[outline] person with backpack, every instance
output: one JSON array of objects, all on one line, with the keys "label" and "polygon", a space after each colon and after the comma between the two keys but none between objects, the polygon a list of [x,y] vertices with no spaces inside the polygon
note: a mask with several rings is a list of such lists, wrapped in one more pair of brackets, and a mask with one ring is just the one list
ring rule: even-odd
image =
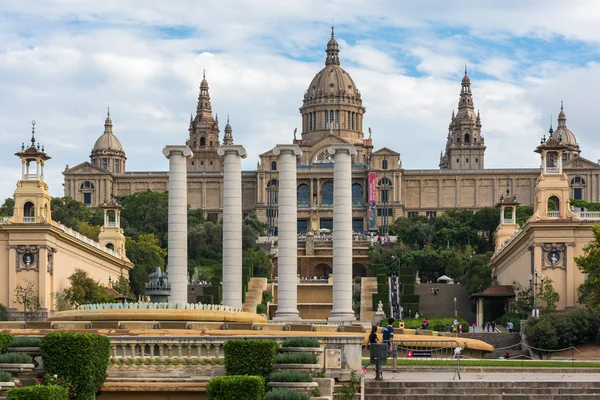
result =
[{"label": "person with backpack", "polygon": [[[369,350],[372,344],[376,344],[378,341],[377,331],[378,327],[375,325],[371,327],[373,328],[372,329],[368,338],[368,342],[367,347]],[[365,375],[367,372],[367,368],[371,363],[370,358],[369,361],[362,367],[362,371]]]},{"label": "person with backpack", "polygon": [[399,372],[397,370],[397,360],[398,356],[397,347],[393,342],[394,338],[394,327],[393,329],[394,318],[388,318],[388,324],[383,330],[383,343],[388,345],[388,352],[389,356],[393,358],[393,373]]}]

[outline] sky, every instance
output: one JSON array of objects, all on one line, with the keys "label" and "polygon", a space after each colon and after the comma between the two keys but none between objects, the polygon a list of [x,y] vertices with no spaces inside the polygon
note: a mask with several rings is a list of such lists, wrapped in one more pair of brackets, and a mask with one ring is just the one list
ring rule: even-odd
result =
[{"label": "sky", "polygon": [[304,93],[315,74],[324,67],[325,49],[333,23],[340,50],[341,66],[353,77],[365,105],[364,130],[371,126],[375,149],[386,146],[400,153],[404,169],[438,169],[440,151],[444,149],[452,110],[457,107],[464,66],[468,65],[475,107],[480,110],[486,146],[486,168],[536,168],[540,162],[533,150],[552,122],[554,126],[563,100],[569,128],[575,133],[584,157],[596,162],[600,157],[600,143],[596,136],[597,95],[600,89],[600,0],[477,0],[364,1],[354,0],[171,0],[27,0],[0,0],[0,199],[11,197],[20,174],[20,162],[14,155],[31,137],[31,121],[36,120],[36,137],[50,157],[44,175],[53,196],[63,196],[63,169],[87,161],[95,140],[102,134],[106,111],[110,107],[113,130],[122,143],[127,156],[127,171],[165,171],[169,164],[161,152],[165,144],[185,144],[190,115],[195,110],[203,69],[209,82],[213,113],[219,113],[222,135],[227,114],[230,118],[235,143],[244,145],[248,153],[242,169],[254,170],[259,155],[279,143],[291,143],[295,127],[301,130],[300,108]]}]

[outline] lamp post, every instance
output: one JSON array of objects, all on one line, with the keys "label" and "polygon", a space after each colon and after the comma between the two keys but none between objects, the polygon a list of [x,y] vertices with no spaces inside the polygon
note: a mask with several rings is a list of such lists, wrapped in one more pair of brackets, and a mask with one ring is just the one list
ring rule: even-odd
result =
[{"label": "lamp post", "polygon": [[455,296],[453,300],[454,302],[454,315],[456,319],[457,317],[457,299]]},{"label": "lamp post", "polygon": [[529,282],[532,289],[533,295],[533,304],[532,317],[539,318],[538,290],[538,286],[542,286],[545,279],[545,276],[542,274],[538,276],[539,271],[538,268],[535,268],[534,273],[529,275]]}]

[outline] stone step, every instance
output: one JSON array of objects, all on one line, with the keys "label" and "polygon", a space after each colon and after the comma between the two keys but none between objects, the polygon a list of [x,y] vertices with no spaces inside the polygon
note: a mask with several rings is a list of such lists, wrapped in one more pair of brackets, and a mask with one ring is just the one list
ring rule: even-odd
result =
[{"label": "stone step", "polygon": [[[533,394],[528,395],[518,394],[495,394],[473,393],[461,393],[447,392],[443,394],[429,395],[425,396],[427,400],[446,400],[450,399],[471,400],[482,400],[480,399],[490,400],[572,400],[600,399],[600,395],[590,394],[578,394],[574,395],[568,394],[558,394],[554,395],[544,394],[537,395]],[[365,394],[364,399],[367,400],[421,400],[425,397],[420,394],[403,395],[395,394],[385,394],[377,395]]]},{"label": "stone step", "polygon": [[[549,395],[554,395],[563,394],[567,395],[590,394],[600,395],[600,388],[567,388],[555,387],[553,388],[496,388],[485,390],[479,389],[479,393],[492,394],[507,394],[540,395],[544,394]],[[427,395],[445,393],[450,392],[454,394],[462,393],[465,394],[473,394],[473,389],[459,389],[459,390],[444,388],[387,388],[376,390],[365,390],[365,393],[370,395],[375,394],[381,394],[390,395],[394,394],[411,395]]]},{"label": "stone step", "polygon": [[596,389],[600,390],[600,382],[596,381],[494,381],[462,381],[458,380],[452,381],[403,381],[385,380],[381,381],[365,380],[365,387],[367,390],[376,389],[392,389],[397,390],[403,388],[410,388],[414,389],[423,388],[432,388],[442,390],[472,390],[491,389],[514,388],[583,388]]}]

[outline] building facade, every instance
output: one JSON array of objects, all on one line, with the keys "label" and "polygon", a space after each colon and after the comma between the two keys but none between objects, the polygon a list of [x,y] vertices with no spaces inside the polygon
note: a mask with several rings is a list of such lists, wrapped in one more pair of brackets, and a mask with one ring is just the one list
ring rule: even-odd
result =
[{"label": "building facade", "polygon": [[[357,232],[384,227],[398,217],[420,215],[432,217],[455,208],[476,210],[485,207],[494,206],[507,185],[522,205],[534,204],[535,187],[541,168],[517,169],[485,169],[485,144],[481,115],[475,109],[471,81],[466,71],[461,83],[457,111],[452,113],[444,152],[440,156],[439,169],[423,170],[404,169],[399,152],[386,148],[376,149],[370,129],[365,133],[362,120],[366,112],[359,89],[349,73],[341,67],[339,48],[332,31],[326,50],[325,67],[315,75],[305,92],[300,110],[302,127],[298,138],[295,131],[293,142],[303,150],[297,166],[298,214],[298,233],[333,230],[333,159],[325,152],[329,146],[340,143],[355,145],[357,152],[352,162],[353,228]],[[113,196],[123,196],[146,190],[163,191],[167,189],[167,172],[127,172],[125,151],[113,131],[113,125],[109,114],[106,119],[104,132],[96,142],[91,152],[90,160],[64,170],[65,194],[92,207],[98,206]],[[186,143],[195,155],[188,162],[188,201],[191,207],[205,210],[209,218],[221,219],[223,203],[223,166],[216,149],[226,140],[234,140],[229,120],[221,139],[218,116],[213,116],[208,82],[205,75],[201,83],[195,115],[191,115]],[[269,148],[261,155],[256,170],[242,172],[243,212],[255,211],[261,220],[268,222],[276,235],[277,217],[278,159]],[[561,141],[567,147],[562,160],[572,197],[592,201],[600,201],[600,164],[581,158],[576,136],[567,128],[565,113],[561,104],[557,130],[550,129],[550,136]]]}]

